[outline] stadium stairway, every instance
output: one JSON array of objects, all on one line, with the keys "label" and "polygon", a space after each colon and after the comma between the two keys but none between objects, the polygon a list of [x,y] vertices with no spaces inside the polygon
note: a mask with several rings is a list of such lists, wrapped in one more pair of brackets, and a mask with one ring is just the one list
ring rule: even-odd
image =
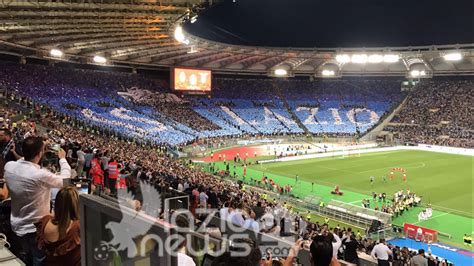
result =
[{"label": "stadium stairway", "polygon": [[287,131],[287,132],[291,133],[292,132],[290,128],[276,115],[274,111],[269,108],[268,109],[275,119],[277,119],[277,120]]},{"label": "stadium stairway", "polygon": [[[244,120],[246,123],[248,125],[257,132],[262,133],[256,126],[248,121],[247,122],[244,118]],[[233,109],[231,106],[226,106],[229,110],[232,113],[236,116],[239,116]]]},{"label": "stadium stairway", "polygon": [[280,89],[275,84],[274,86],[276,89],[277,95],[280,99],[290,115],[292,120],[295,121],[298,126],[303,130],[306,135],[311,133],[310,132],[308,129],[302,122],[294,112],[288,103],[286,99]]},{"label": "stadium stairway", "polygon": [[[211,108],[207,105],[204,105],[207,109],[210,112],[214,114],[221,119],[230,126],[234,127],[243,133],[245,133],[245,131],[241,129],[239,125],[234,122],[233,122],[228,118],[224,116],[221,112],[215,112],[217,111],[213,108]],[[251,128],[258,132],[256,128],[251,124],[247,122],[245,123]],[[229,110],[231,112],[235,115],[237,116],[233,110],[228,106],[226,106]]]},{"label": "stadium stairway", "polygon": [[401,103],[381,122],[375,127],[371,130],[367,131],[360,139],[360,141],[372,141],[376,139],[377,135],[381,132],[382,132],[385,127],[393,118],[396,114],[398,114],[405,104],[409,96],[408,94]]},{"label": "stadium stairway", "polygon": [[166,119],[161,116],[157,114],[153,114],[152,117],[156,119],[158,121],[172,128],[177,131],[187,135],[193,135],[194,133],[194,132],[191,128],[187,128],[181,127],[177,126],[178,121],[177,123],[176,121],[170,119]]}]

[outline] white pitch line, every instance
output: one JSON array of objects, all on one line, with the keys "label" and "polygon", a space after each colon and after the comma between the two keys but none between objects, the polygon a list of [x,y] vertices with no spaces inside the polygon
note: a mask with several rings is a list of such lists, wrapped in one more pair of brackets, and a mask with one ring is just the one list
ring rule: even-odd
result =
[{"label": "white pitch line", "polygon": [[445,207],[437,205],[432,204],[432,206],[439,210],[448,210],[453,213],[461,213],[469,215],[472,215],[472,213],[460,210],[447,207]]},{"label": "white pitch line", "polygon": [[444,216],[450,214],[449,211],[448,213],[444,213],[436,215],[437,216],[432,216],[432,217],[426,220],[424,220],[413,223],[414,225],[427,221],[437,218],[438,218],[442,216]]}]

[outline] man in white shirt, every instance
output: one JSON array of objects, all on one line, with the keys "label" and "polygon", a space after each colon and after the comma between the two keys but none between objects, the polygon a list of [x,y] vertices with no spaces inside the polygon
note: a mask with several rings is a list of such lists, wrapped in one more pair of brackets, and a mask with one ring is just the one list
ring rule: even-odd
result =
[{"label": "man in white shirt", "polygon": [[260,230],[258,222],[255,221],[256,214],[255,213],[252,209],[250,212],[250,217],[246,219],[245,219],[244,223],[244,227],[251,230],[255,232],[259,232]]},{"label": "man in white shirt", "polygon": [[208,196],[205,192],[206,191],[202,190],[199,195],[200,207],[203,208],[207,208],[207,202],[209,197]]},{"label": "man in white shirt", "polygon": [[81,147],[76,153],[77,155],[77,169],[76,167],[77,174],[79,177],[83,177],[83,173],[82,173],[84,168],[85,162],[85,152],[84,152]]},{"label": "man in white shirt", "polygon": [[371,256],[375,259],[377,259],[378,263],[379,266],[389,266],[389,262],[388,260],[390,255],[392,255],[392,251],[385,245],[385,239],[380,239],[380,243],[374,246],[373,251],[372,249]]},{"label": "man in white shirt", "polygon": [[332,243],[333,249],[333,256],[337,258],[337,254],[340,247],[341,247],[342,241],[337,234],[333,233],[332,232],[334,239]]},{"label": "man in white shirt", "polygon": [[27,255],[28,264],[41,265],[45,255],[37,248],[36,239],[36,228],[34,224],[42,218],[50,213],[51,188],[61,188],[63,185],[63,179],[71,177],[71,169],[65,158],[65,151],[61,149],[58,154],[61,171],[59,175],[54,174],[45,169],[41,169],[39,163],[45,152],[46,145],[41,137],[29,137],[24,140],[22,147],[24,158],[17,161],[8,162],[5,166],[5,178],[11,197],[11,223],[12,229],[22,240],[22,246]]},{"label": "man in white shirt", "polygon": [[184,191],[184,187],[182,183],[180,182],[179,181],[177,188],[178,191],[183,192]]},{"label": "man in white shirt", "polygon": [[196,265],[192,258],[184,253],[178,252],[177,254],[177,258],[178,266],[194,266]]},{"label": "man in white shirt", "polygon": [[222,220],[227,220],[229,215],[230,215],[231,212],[230,203],[226,202],[223,207],[219,211],[219,215]]},{"label": "man in white shirt", "polygon": [[243,226],[245,221],[244,222],[242,210],[239,208],[238,208],[233,211],[233,212],[228,215],[228,218],[234,225]]}]

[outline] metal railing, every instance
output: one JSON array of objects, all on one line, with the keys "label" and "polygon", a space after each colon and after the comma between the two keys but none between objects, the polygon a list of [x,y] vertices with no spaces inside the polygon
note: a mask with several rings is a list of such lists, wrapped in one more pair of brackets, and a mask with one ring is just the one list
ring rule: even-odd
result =
[{"label": "metal railing", "polygon": [[391,224],[392,220],[392,215],[390,214],[356,205],[349,203],[339,201],[335,200],[331,200],[328,204],[328,208],[342,212],[368,221],[377,220],[386,225]]},{"label": "metal railing", "polygon": [[284,195],[269,191],[259,187],[254,186],[250,186],[249,190],[261,193],[267,194],[269,198],[277,200],[280,202],[285,202],[289,205],[299,209],[303,209],[308,210],[315,214],[320,216],[329,218],[333,220],[342,222],[358,228],[364,229],[364,231],[369,228],[372,222],[372,219],[368,219],[364,217],[360,217],[351,213],[329,208],[329,205],[325,206],[321,206],[322,197],[315,196],[311,196],[307,197],[302,200],[296,198],[289,195]]}]

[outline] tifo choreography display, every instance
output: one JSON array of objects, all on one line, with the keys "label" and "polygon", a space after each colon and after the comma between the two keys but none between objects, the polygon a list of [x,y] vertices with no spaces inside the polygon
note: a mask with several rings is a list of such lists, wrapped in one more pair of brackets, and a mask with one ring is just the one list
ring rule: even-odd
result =
[{"label": "tifo choreography display", "polygon": [[472,242],[474,214],[472,167],[474,152],[474,42],[467,26],[472,24],[472,2],[339,0],[257,1],[253,0],[61,1],[3,1],[0,7],[0,265],[53,266],[347,266],[457,266],[474,265]]}]

